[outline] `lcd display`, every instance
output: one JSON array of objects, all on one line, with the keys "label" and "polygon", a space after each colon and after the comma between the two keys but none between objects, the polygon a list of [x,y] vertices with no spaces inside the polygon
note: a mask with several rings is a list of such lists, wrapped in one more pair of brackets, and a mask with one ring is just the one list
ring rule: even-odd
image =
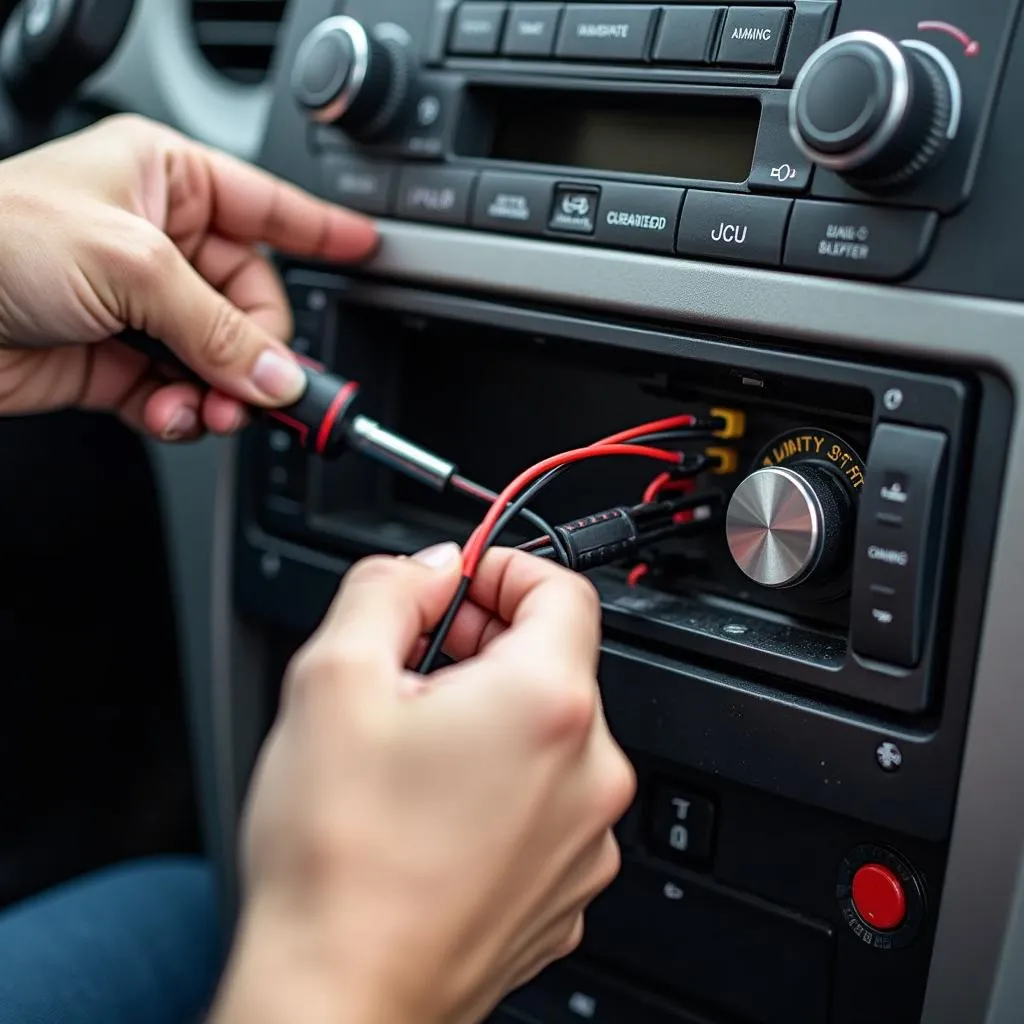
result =
[{"label": "lcd display", "polygon": [[567,94],[518,90],[478,97],[493,119],[492,145],[487,156],[506,161],[602,171],[734,183],[744,182],[750,173],[760,117],[760,104],[755,100],[726,100],[688,95],[665,96],[641,94],[611,97],[581,93]]}]

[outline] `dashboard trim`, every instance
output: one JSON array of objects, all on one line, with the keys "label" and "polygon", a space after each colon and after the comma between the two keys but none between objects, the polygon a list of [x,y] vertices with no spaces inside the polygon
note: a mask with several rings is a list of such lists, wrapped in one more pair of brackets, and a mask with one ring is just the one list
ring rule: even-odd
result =
[{"label": "dashboard trim", "polygon": [[[938,359],[957,364],[985,365],[1003,375],[1018,394],[1024,381],[1024,305],[623,253],[395,222],[381,223],[382,247],[365,269],[377,276],[429,286],[564,305],[567,294],[579,310],[613,311],[625,316],[778,336],[811,344]],[[1011,668],[1019,659],[1019,625],[1015,611],[1019,578],[1024,574],[1024,547],[1013,544],[1012,510],[1024,506],[1024,431],[1017,417],[1008,445],[1008,465],[978,665],[978,674],[957,805],[946,886],[922,1024],[1015,1024],[1013,1001],[990,999],[1000,983],[999,964],[1009,973],[1024,951],[1003,950],[1018,893],[1019,864],[1024,850],[1024,782],[1014,745],[1024,727],[1024,709]],[[229,636],[229,609],[220,604],[215,636]],[[216,687],[243,685],[235,670],[216,678]],[[984,338],[985,348],[965,354],[964,338]],[[218,545],[217,559],[229,558],[229,545]]]}]

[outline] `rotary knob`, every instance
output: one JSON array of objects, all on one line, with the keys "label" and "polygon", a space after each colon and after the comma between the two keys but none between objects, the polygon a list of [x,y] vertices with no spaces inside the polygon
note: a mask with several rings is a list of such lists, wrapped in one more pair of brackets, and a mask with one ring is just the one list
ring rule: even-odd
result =
[{"label": "rotary knob", "polygon": [[960,80],[950,60],[933,45],[915,40],[896,42],[871,31],[857,31],[838,36],[817,49],[808,59],[795,80],[790,100],[789,117],[791,134],[798,148],[819,166],[834,171],[864,191],[882,191],[910,182],[935,166],[958,131],[962,106]]},{"label": "rotary knob", "polygon": [[356,20],[347,16],[337,16],[326,19],[316,26],[302,42],[296,54],[292,75],[292,89],[296,100],[314,121],[323,124],[334,124],[357,139],[371,138],[388,127],[400,108],[408,78],[404,49],[404,41],[397,32],[370,33]]},{"label": "rotary knob", "polygon": [[849,537],[850,505],[835,474],[823,466],[809,464],[794,468],[775,466],[758,469],[742,481],[733,493],[726,515],[726,532],[729,549],[737,565],[748,578],[767,588],[785,588],[829,576],[841,566]]}]

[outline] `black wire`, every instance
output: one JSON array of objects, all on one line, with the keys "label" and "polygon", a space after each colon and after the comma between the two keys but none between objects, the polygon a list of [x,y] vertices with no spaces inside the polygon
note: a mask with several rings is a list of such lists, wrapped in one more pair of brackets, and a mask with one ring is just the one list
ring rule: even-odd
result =
[{"label": "black wire", "polygon": [[[534,497],[574,464],[570,463],[551,470],[535,481],[517,498],[507,506],[506,510],[498,520],[481,548],[481,559],[488,549],[494,545],[508,526],[521,512],[524,506],[532,501]],[[678,440],[694,440],[694,433],[679,430],[642,435],[625,443],[634,445],[649,444],[657,441]],[[562,563],[569,566],[571,558]]]},{"label": "black wire", "polygon": [[[552,469],[532,483],[520,496],[510,503],[482,543],[480,551],[480,561],[512,521],[537,494],[573,465],[579,463],[570,463]],[[468,593],[472,580],[464,578],[443,617],[434,631],[427,649],[416,670],[420,674],[429,674],[438,655],[442,649],[448,633]],[[636,445],[649,444],[652,438],[690,439],[701,436],[700,432],[694,433],[691,427],[690,431],[661,432],[632,438],[626,443]],[[568,565],[571,560],[568,556],[564,564]],[[560,547],[564,548],[559,537]]]},{"label": "black wire", "polygon": [[[554,527],[543,518],[528,508],[523,507],[516,513],[548,537],[560,562],[567,567],[571,561],[571,555],[565,543]],[[456,475],[452,480],[451,485],[459,493],[491,503],[501,497],[498,493],[462,475]]]}]

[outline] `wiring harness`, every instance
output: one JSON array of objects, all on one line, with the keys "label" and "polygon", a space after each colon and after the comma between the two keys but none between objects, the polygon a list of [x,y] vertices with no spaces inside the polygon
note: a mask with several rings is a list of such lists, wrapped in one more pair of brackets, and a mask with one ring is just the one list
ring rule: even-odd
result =
[{"label": "wiring harness", "polygon": [[[649,489],[641,505],[611,509],[542,531],[545,535],[520,547],[537,555],[555,558],[574,571],[586,571],[636,554],[643,547],[685,531],[696,521],[695,512],[702,511],[701,527],[721,509],[722,497],[718,493],[702,496],[691,494],[694,477],[718,464],[716,455],[688,455],[676,446],[723,431],[728,425],[721,416],[702,421],[691,415],[679,415],[640,425],[602,439],[589,446],[554,455],[526,469],[492,499],[489,510],[463,549],[463,576],[451,603],[431,636],[416,671],[426,675],[434,669],[458,612],[467,598],[482,559],[516,517],[528,515],[528,503],[573,465],[592,459],[619,457],[640,458],[667,464],[672,467],[657,478],[658,487]],[[686,493],[674,500],[661,500],[661,492],[684,484]]]}]

